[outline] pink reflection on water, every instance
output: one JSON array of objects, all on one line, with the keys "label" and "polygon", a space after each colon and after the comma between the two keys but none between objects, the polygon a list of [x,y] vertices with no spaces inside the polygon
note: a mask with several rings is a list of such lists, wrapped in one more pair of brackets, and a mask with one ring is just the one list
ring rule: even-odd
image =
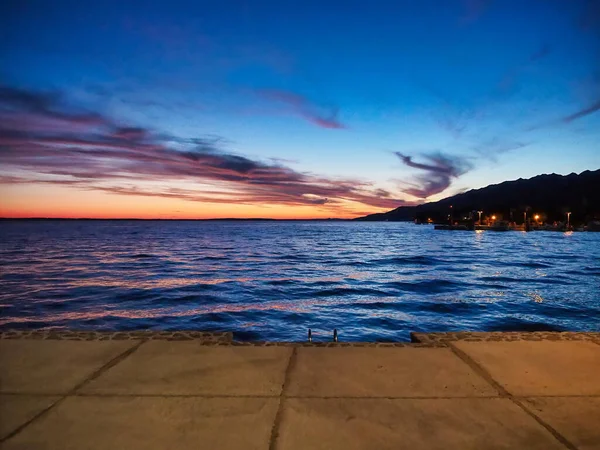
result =
[{"label": "pink reflection on water", "polygon": [[[248,283],[266,281],[262,279],[246,277],[218,278],[209,279],[205,278],[187,277],[180,277],[153,279],[141,279],[137,280],[129,278],[125,279],[116,279],[113,277],[97,277],[89,279],[70,280],[67,284],[71,287],[91,287],[98,286],[137,289],[175,288],[196,285],[217,285],[231,282]],[[352,279],[359,280],[369,276],[369,274],[359,273],[348,274],[343,277],[304,277],[292,278],[288,277],[276,278],[269,278],[268,282],[286,282],[303,284],[308,283],[341,283],[348,279]]]},{"label": "pink reflection on water", "polygon": [[[307,299],[290,302],[279,302],[275,301],[256,303],[222,304],[206,306],[183,310],[177,310],[165,308],[117,310],[75,311],[56,314],[44,315],[44,322],[51,322],[101,319],[109,316],[128,319],[153,319],[165,317],[184,317],[197,316],[206,314],[235,313],[249,311],[282,311],[298,313],[307,313],[314,307],[347,304],[348,299]],[[8,323],[23,323],[39,321],[39,317],[6,317],[0,320],[0,325]],[[387,301],[392,303],[398,299],[394,297],[380,297],[372,299],[363,299],[361,303],[370,303]],[[413,320],[413,316],[405,313],[388,311],[387,317],[396,317],[401,316],[402,320]],[[381,314],[369,310],[367,315],[372,316]]]},{"label": "pink reflection on water", "polygon": [[172,278],[150,279],[139,280],[127,279],[101,278],[95,278],[93,279],[86,279],[69,281],[69,285],[75,287],[90,287],[94,286],[111,287],[134,289],[143,289],[172,288],[183,287],[193,285],[216,285],[231,282],[238,282],[245,283],[255,281],[251,278],[219,278],[215,279],[183,278]]}]

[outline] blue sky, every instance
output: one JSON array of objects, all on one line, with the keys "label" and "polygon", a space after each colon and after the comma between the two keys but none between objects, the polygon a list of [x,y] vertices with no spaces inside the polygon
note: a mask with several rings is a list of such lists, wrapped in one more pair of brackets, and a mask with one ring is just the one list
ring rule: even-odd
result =
[{"label": "blue sky", "polygon": [[[10,1],[2,5],[1,83],[4,88],[0,112],[6,120],[4,146],[1,188],[10,199],[13,213],[18,202],[50,187],[90,195],[160,197],[205,206],[271,205],[270,214],[281,208],[302,208],[301,216],[350,216],[444,197],[465,189],[542,173],[567,173],[600,168],[600,2],[592,0],[554,0],[342,1],[90,2],[58,1]],[[94,148],[115,148],[116,140],[138,155],[135,145],[153,143],[155,148],[210,153],[210,165],[193,166],[197,172],[142,166],[138,157],[84,153]],[[243,157],[257,164],[237,178],[222,175],[223,161],[215,162],[214,155]],[[252,173],[273,170],[280,175],[282,167],[299,185],[280,196],[281,184],[266,182]],[[91,115],[104,118],[82,130],[80,116]],[[39,130],[50,119],[60,121],[60,134],[55,128]],[[137,134],[116,132],[116,128],[145,130]],[[49,150],[54,162],[38,164]],[[228,195],[213,195],[216,188],[228,191]],[[79,145],[78,157],[73,159],[73,145]],[[211,146],[190,148],[199,141]]]}]

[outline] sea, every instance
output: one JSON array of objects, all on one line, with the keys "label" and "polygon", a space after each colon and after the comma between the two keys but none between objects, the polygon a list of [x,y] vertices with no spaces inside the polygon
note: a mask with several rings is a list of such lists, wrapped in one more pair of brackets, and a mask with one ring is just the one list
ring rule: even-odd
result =
[{"label": "sea", "polygon": [[410,332],[475,331],[600,331],[600,232],[541,232],[445,231],[411,223],[335,221],[270,221],[4,220],[0,222],[0,329],[153,330],[212,330],[233,331],[235,340],[304,341],[310,328],[315,341],[328,341],[336,328],[340,341],[408,341]]}]

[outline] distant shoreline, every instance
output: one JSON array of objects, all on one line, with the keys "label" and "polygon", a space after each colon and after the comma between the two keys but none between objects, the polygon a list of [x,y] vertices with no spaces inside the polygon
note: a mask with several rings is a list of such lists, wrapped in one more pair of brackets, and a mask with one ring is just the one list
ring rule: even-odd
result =
[{"label": "distant shoreline", "polygon": [[0,218],[0,221],[263,221],[277,221],[281,222],[288,221],[325,221],[329,222],[334,221],[353,221],[356,219],[329,218],[323,219],[287,219],[265,218],[215,218],[201,219],[179,218],[56,218],[33,217],[29,218]]}]

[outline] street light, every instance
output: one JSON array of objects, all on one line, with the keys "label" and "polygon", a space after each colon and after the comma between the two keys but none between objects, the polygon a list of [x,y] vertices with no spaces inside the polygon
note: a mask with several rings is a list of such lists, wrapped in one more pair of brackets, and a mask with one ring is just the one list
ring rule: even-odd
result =
[{"label": "street light", "polygon": [[537,213],[534,217],[535,220],[538,221],[540,217]]},{"label": "street light", "polygon": [[570,218],[571,212],[567,212],[566,215],[567,213],[567,228],[570,228]]},{"label": "street light", "polygon": [[479,225],[481,225],[481,216],[483,211],[477,211],[479,215]]}]

